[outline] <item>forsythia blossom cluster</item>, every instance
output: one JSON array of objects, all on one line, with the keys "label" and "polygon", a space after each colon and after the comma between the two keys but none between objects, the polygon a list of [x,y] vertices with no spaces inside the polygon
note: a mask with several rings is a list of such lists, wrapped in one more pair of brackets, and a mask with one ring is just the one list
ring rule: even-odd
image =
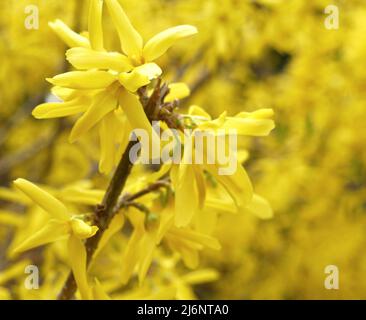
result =
[{"label": "forsythia blossom cluster", "polygon": [[[53,244],[45,254],[50,278],[42,286],[49,295],[46,283],[54,277],[61,283],[66,279],[50,269],[59,259],[69,265],[77,285],[78,295],[81,299],[137,298],[158,297],[164,293],[173,298],[195,298],[190,285],[217,279],[219,274],[213,269],[203,269],[181,276],[182,261],[186,268],[195,269],[199,267],[199,253],[204,250],[220,250],[221,245],[212,233],[218,219],[216,211],[237,212],[246,211],[264,219],[272,217],[272,211],[267,201],[255,193],[247,173],[241,164],[247,153],[243,148],[235,156],[235,171],[228,174],[221,174],[227,164],[215,161],[216,151],[207,144],[202,144],[203,158],[197,162],[197,145],[185,143],[180,147],[181,161],[165,163],[150,173],[142,164],[135,164],[118,200],[111,207],[110,195],[123,178],[119,174],[131,170],[130,165],[122,161],[130,150],[128,146],[134,131],[142,129],[148,133],[154,149],[161,138],[150,124],[154,120],[166,131],[176,129],[180,137],[189,136],[194,143],[200,135],[221,137],[223,145],[227,146],[230,133],[234,129],[237,136],[267,136],[274,127],[272,109],[262,109],[252,112],[241,112],[229,117],[225,111],[215,118],[202,108],[193,104],[185,114],[179,107],[179,101],[191,94],[188,87],[183,81],[161,86],[162,69],[156,62],[177,40],[196,34],[198,29],[189,25],[176,26],[159,33],[145,43],[117,0],[91,0],[89,8],[88,32],[79,34],[71,29],[59,19],[48,24],[70,48],[65,57],[76,70],[63,73],[47,80],[53,85],[52,94],[60,101],[42,103],[33,110],[32,115],[38,119],[69,117],[76,119],[69,136],[69,142],[74,143],[92,134],[92,129],[98,128],[100,144],[99,171],[112,177],[107,191],[92,188],[92,182],[80,181],[60,189],[38,186],[25,179],[17,179],[14,183],[16,190],[3,190],[2,199],[17,200],[29,209],[29,216],[19,223],[19,228],[23,229],[10,246],[8,256],[17,259],[20,253],[48,244]],[[106,50],[103,28],[103,12],[106,7],[119,37],[122,52]],[[70,299],[75,292],[68,293],[69,283],[57,288]],[[137,279],[138,285],[130,293],[127,289]],[[62,268],[63,275],[67,272],[67,267]],[[152,111],[147,109],[154,103]]]}]

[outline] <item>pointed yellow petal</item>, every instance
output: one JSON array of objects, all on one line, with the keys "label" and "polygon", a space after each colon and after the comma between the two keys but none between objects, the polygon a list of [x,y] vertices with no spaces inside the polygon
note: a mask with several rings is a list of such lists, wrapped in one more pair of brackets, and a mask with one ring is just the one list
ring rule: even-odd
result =
[{"label": "pointed yellow petal", "polygon": [[119,4],[117,0],[105,0],[107,5],[113,22],[118,32],[121,43],[122,50],[130,57],[140,57],[142,53],[143,42],[142,38],[139,33],[135,30],[120,4]]},{"label": "pointed yellow petal", "polygon": [[93,257],[97,257],[99,253],[105,246],[108,242],[111,237],[123,228],[125,222],[125,218],[122,212],[121,213],[117,213],[113,218],[107,230],[105,230],[99,243],[96,251]]},{"label": "pointed yellow petal", "polygon": [[205,234],[203,234],[187,228],[175,228],[170,231],[174,234],[174,235],[183,240],[202,245],[206,247],[210,248],[214,250],[220,250],[221,246],[218,240],[215,238]]},{"label": "pointed yellow petal", "polygon": [[225,188],[239,208],[247,205],[251,200],[253,196],[253,188],[249,178],[245,170],[242,165],[238,164],[235,172],[231,175],[221,175],[218,173],[219,167],[218,165],[209,165],[205,164],[205,169],[209,171],[220,184]]},{"label": "pointed yellow petal", "polygon": [[114,70],[120,72],[125,72],[130,71],[133,67],[130,62],[130,61],[126,56],[116,52],[107,52],[95,51],[90,49],[82,48],[70,48],[66,53],[66,57],[69,62],[76,68],[81,70],[94,69],[94,68],[101,69],[109,69]]},{"label": "pointed yellow petal", "polygon": [[223,128],[228,130],[231,128],[237,129],[237,134],[242,135],[265,136],[269,134],[271,130],[275,127],[274,121],[271,119],[274,113],[272,109],[260,109],[253,112],[241,112],[234,116],[236,117],[227,117]]},{"label": "pointed yellow petal", "polygon": [[178,300],[196,300],[197,298],[192,289],[192,288],[183,282],[182,281],[178,281],[176,284],[177,289],[176,298]]},{"label": "pointed yellow petal", "polygon": [[210,211],[218,212],[223,213],[229,213],[234,214],[238,213],[238,209],[237,207],[230,197],[221,198],[216,196],[217,195],[213,196],[211,195],[206,198],[205,205],[209,210]]},{"label": "pointed yellow petal", "polygon": [[77,98],[77,91],[73,89],[60,87],[59,86],[55,86],[51,88],[51,93],[61,100],[64,101],[68,101],[74,99],[76,96]]},{"label": "pointed yellow petal", "polygon": [[89,15],[88,25],[89,29],[89,36],[91,47],[91,48],[95,50],[100,51],[104,50],[103,41],[102,19],[103,1],[101,0],[91,0],[90,2]]},{"label": "pointed yellow petal", "polygon": [[143,49],[143,55],[146,61],[152,61],[156,59],[165,53],[178,39],[196,34],[198,30],[194,27],[189,25],[181,25],[174,27],[170,28],[156,35],[147,42]]},{"label": "pointed yellow petal", "polygon": [[157,246],[160,243],[165,235],[169,230],[173,224],[174,220],[174,215],[169,212],[160,215],[160,220],[159,227],[157,233],[155,242]]},{"label": "pointed yellow petal", "polygon": [[260,119],[270,119],[273,117],[274,113],[273,109],[268,108],[264,108],[251,112],[242,112],[238,113],[235,117],[245,118]]},{"label": "pointed yellow petal", "polygon": [[[31,260],[21,260],[21,261],[14,263],[5,269],[0,271],[0,287],[10,280],[18,278],[24,276],[24,271],[27,266],[31,264]],[[0,300],[2,300],[1,295],[0,296]]]},{"label": "pointed yellow petal", "polygon": [[226,116],[227,112],[225,110],[218,118],[209,121],[203,122],[199,125],[199,129],[201,130],[205,130],[214,131],[221,129],[224,125],[227,118]]},{"label": "pointed yellow petal", "polygon": [[101,121],[99,132],[101,153],[100,157],[99,166],[99,171],[102,173],[107,174],[111,172],[114,166],[115,162],[114,163],[115,158],[116,148],[116,132],[121,128],[118,128],[118,121],[116,125],[114,112],[112,111],[106,115]]},{"label": "pointed yellow petal", "polygon": [[31,249],[40,246],[53,242],[60,240],[64,238],[69,235],[70,229],[67,223],[52,219],[41,229],[32,235],[12,250],[12,254],[20,253]]},{"label": "pointed yellow petal", "polygon": [[93,206],[98,204],[102,201],[105,191],[103,190],[89,190],[77,187],[70,187],[63,190],[62,189],[61,195],[62,199],[63,199],[68,202],[72,202],[78,204],[90,205]]},{"label": "pointed yellow petal", "polygon": [[201,270],[194,271],[187,274],[182,277],[182,280],[187,283],[191,285],[199,284],[209,282],[215,281],[219,278],[219,274],[216,270],[212,269],[199,269]]},{"label": "pointed yellow petal", "polygon": [[201,209],[203,208],[206,196],[206,185],[202,167],[198,165],[192,165],[192,166],[194,170],[195,177],[195,181],[197,186],[198,196],[199,202],[198,200],[199,206],[200,210]]},{"label": "pointed yellow petal", "polygon": [[238,135],[264,136],[268,135],[275,125],[273,120],[265,119],[253,119],[247,118],[231,117],[227,117],[227,118],[224,124],[221,128],[229,131],[231,129],[236,129]]},{"label": "pointed yellow petal", "polygon": [[262,219],[271,219],[273,216],[273,211],[268,201],[264,198],[256,194],[254,194],[251,202],[248,203],[245,209],[249,211],[254,215]]},{"label": "pointed yellow petal", "polygon": [[71,218],[70,222],[72,233],[74,236],[80,239],[84,239],[89,238],[95,235],[98,230],[98,227],[89,225],[82,220],[77,218]]},{"label": "pointed yellow petal", "polygon": [[102,89],[107,87],[112,84],[116,80],[115,76],[110,73],[105,71],[90,70],[88,71],[73,71],[58,75],[52,78],[47,80],[54,85],[74,89]]},{"label": "pointed yellow petal", "polygon": [[149,136],[150,140],[150,148],[155,148],[155,150],[160,150],[159,143],[160,139],[156,132],[153,129],[151,124],[148,119],[142,106],[137,96],[126,91],[124,95],[120,98],[120,104],[130,124],[133,129],[144,129]]},{"label": "pointed yellow petal", "polygon": [[127,283],[134,271],[141,255],[140,245],[145,233],[144,223],[145,219],[145,215],[137,210],[131,208],[129,214],[131,223],[133,224],[134,228],[132,235],[129,240],[124,253],[122,261],[121,274],[121,281],[124,285]]},{"label": "pointed yellow petal", "polygon": [[106,90],[96,95],[92,104],[86,112],[78,119],[73,128],[70,134],[70,143],[75,141],[88,131],[95,125],[107,114],[113,110],[117,107],[117,100],[116,91],[110,90]]},{"label": "pointed yellow petal", "polygon": [[71,30],[65,23],[58,19],[53,22],[49,22],[49,25],[58,36],[70,47],[82,47],[89,48],[90,46],[89,40],[86,38]]},{"label": "pointed yellow petal", "polygon": [[131,92],[136,92],[140,88],[150,83],[151,80],[156,78],[162,74],[162,71],[160,67],[154,63],[148,63],[143,65],[142,65],[133,69],[132,72],[126,73],[121,73],[119,76],[119,81],[125,88]]},{"label": "pointed yellow petal", "polygon": [[190,90],[188,86],[185,83],[181,82],[179,83],[173,83],[168,86],[169,88],[169,92],[167,96],[165,97],[164,101],[166,102],[170,102],[175,100],[176,99],[182,99],[190,95]]},{"label": "pointed yellow petal", "polygon": [[143,254],[142,260],[139,265],[138,272],[138,277],[140,285],[142,284],[151,265],[152,260],[153,258],[153,254],[156,247],[155,235],[150,233],[146,233],[140,244],[141,248],[140,249]]},{"label": "pointed yellow petal", "polygon": [[202,108],[196,105],[192,105],[189,109],[188,114],[191,115],[195,116],[199,116],[205,119],[206,120],[211,120],[211,116]]},{"label": "pointed yellow petal", "polygon": [[95,284],[93,288],[93,296],[94,300],[111,300],[111,297],[109,297],[98,280],[99,279],[95,278]]},{"label": "pointed yellow petal", "polygon": [[84,98],[77,98],[67,102],[45,103],[38,106],[32,111],[32,115],[37,119],[44,119],[64,117],[84,112],[86,111],[89,105],[89,100]]},{"label": "pointed yellow petal", "polygon": [[181,246],[179,250],[182,256],[183,261],[186,266],[191,269],[195,269],[198,267],[199,263],[199,254],[197,250],[191,250],[193,249],[185,246]]},{"label": "pointed yellow petal", "polygon": [[21,191],[25,194],[38,205],[51,215],[57,219],[63,220],[67,220],[70,216],[67,209],[64,204],[47,192],[43,190],[34,184],[24,179],[18,179],[14,181],[14,185]]},{"label": "pointed yellow petal", "polygon": [[195,173],[193,168],[191,164],[187,164],[181,163],[179,167],[179,171],[177,184],[175,187],[175,226],[180,227],[187,226],[190,222],[197,211],[199,207],[199,196],[196,183],[195,182]]},{"label": "pointed yellow petal", "polygon": [[87,275],[87,257],[85,247],[81,240],[74,236],[70,236],[68,243],[69,258],[74,277],[82,299],[87,300],[91,299],[91,291],[88,284]]},{"label": "pointed yellow petal", "polygon": [[24,223],[25,217],[16,213],[10,211],[0,210],[0,225],[5,225],[19,227]]}]

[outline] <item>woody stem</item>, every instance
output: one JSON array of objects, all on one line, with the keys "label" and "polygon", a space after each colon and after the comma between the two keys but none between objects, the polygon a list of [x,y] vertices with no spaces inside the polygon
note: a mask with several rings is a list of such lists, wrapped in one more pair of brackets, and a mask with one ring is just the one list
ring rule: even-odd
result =
[{"label": "woody stem", "polygon": [[[88,266],[104,232],[108,227],[112,219],[116,212],[113,210],[124,187],[132,167],[132,163],[130,162],[129,155],[130,151],[134,144],[139,143],[135,141],[130,141],[114,174],[101,204],[96,207],[94,218],[94,225],[97,225],[99,229],[96,235],[88,239],[85,244],[87,255],[87,264]],[[71,271],[59,295],[59,300],[68,300],[72,299],[75,293],[77,286],[72,272]]]}]

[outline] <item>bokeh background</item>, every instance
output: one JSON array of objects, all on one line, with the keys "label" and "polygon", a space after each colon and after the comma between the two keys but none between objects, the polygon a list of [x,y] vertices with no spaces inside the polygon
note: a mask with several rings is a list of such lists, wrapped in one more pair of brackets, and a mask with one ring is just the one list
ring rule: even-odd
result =
[{"label": "bokeh background", "polygon": [[[201,265],[216,268],[221,274],[219,281],[196,287],[197,297],[211,299],[366,299],[366,293],[366,73],[366,4],[363,0],[140,0],[120,0],[135,26],[146,39],[171,25],[190,24],[197,26],[199,35],[180,43],[159,61],[166,81],[185,81],[192,90],[191,96],[183,101],[182,108],[197,103],[215,117],[225,110],[231,113],[267,108],[274,108],[276,127],[269,137],[249,139],[245,143],[250,155],[245,164],[257,192],[268,199],[275,213],[274,219],[263,221],[245,214],[223,215],[215,232],[223,245],[221,252],[205,252]],[[48,26],[48,21],[60,18],[78,31],[86,30],[88,0],[9,0],[0,2],[0,180],[2,199],[0,203],[0,271],[9,267],[6,252],[18,225],[16,217],[11,222],[5,211],[18,208],[4,195],[12,180],[20,176],[33,181],[59,187],[92,176],[97,166],[97,145],[87,141],[71,146],[67,141],[70,124],[67,119],[42,121],[34,120],[30,114],[32,109],[47,98],[50,89],[45,79],[68,69],[64,56],[65,47]],[[328,264],[339,267],[340,290],[324,289],[325,268]],[[24,27],[25,7],[31,4],[39,6],[39,30],[28,30]],[[339,7],[339,29],[329,30],[323,25],[327,15],[323,11],[330,3]],[[118,40],[110,20],[106,15],[105,26],[109,48],[118,50]]]}]

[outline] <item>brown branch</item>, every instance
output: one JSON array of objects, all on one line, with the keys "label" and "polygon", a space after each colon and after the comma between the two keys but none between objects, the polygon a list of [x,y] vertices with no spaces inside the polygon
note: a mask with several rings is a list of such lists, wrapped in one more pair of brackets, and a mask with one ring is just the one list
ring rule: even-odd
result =
[{"label": "brown branch", "polygon": [[117,212],[121,210],[123,208],[134,202],[136,200],[150,193],[160,189],[161,188],[170,188],[170,184],[169,184],[168,180],[158,180],[147,187],[131,195],[127,194],[123,195],[118,202],[114,210]]}]

